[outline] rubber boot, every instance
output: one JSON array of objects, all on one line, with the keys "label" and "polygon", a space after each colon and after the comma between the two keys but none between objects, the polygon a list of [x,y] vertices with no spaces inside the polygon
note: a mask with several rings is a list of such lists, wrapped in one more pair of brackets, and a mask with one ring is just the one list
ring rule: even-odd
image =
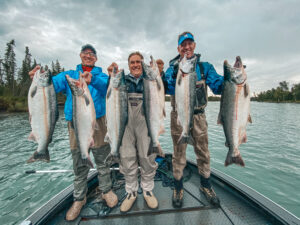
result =
[{"label": "rubber boot", "polygon": [[174,188],[172,198],[172,203],[174,208],[181,208],[183,204],[183,178],[182,178],[179,180],[174,179]]}]

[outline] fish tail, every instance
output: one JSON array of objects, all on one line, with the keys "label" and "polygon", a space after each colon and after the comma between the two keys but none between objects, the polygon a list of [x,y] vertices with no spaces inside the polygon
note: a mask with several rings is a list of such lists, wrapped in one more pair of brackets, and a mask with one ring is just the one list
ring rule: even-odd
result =
[{"label": "fish tail", "polygon": [[190,135],[184,135],[182,134],[179,139],[177,143],[178,145],[183,144],[187,144],[194,145],[195,143],[193,137]]},{"label": "fish tail", "polygon": [[114,157],[119,158],[120,154],[119,153],[119,149],[113,148],[111,146],[111,150],[110,154]]},{"label": "fish tail", "polygon": [[228,153],[224,164],[225,166],[226,167],[232,164],[240,165],[240,166],[244,167],[245,165],[245,164],[240,154],[237,154],[239,155],[233,157],[231,154],[232,153]]},{"label": "fish tail", "polygon": [[94,168],[92,161],[89,155],[87,159],[88,159],[88,165],[92,168]]},{"label": "fish tail", "polygon": [[147,155],[148,156],[149,156],[155,153],[158,154],[159,152],[159,147],[158,146],[154,147],[150,145],[149,148]]},{"label": "fish tail", "polygon": [[33,154],[27,161],[27,163],[31,163],[37,161],[41,161],[50,162],[50,157],[48,149],[45,149],[47,150],[43,153],[37,151],[36,150]]},{"label": "fish tail", "polygon": [[88,165],[92,168],[94,168],[92,161],[89,155],[87,158],[81,158],[81,160],[79,160],[79,165]]},{"label": "fish tail", "polygon": [[29,142],[30,141],[37,142],[37,139],[33,132],[31,132],[28,137]]}]

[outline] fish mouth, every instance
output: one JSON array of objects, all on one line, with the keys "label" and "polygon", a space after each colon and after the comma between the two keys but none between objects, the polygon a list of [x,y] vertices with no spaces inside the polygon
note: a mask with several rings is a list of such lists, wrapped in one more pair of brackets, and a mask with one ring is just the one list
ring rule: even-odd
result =
[{"label": "fish mouth", "polygon": [[66,75],[67,82],[71,90],[72,94],[76,96],[80,96],[83,95],[84,91],[83,89],[83,85],[81,81],[82,80],[77,80],[72,78],[68,75]]},{"label": "fish mouth", "polygon": [[179,63],[180,70],[184,73],[187,74],[192,72],[196,70],[196,67],[197,57],[193,57],[189,59],[188,60],[186,53]]},{"label": "fish mouth", "polygon": [[242,61],[240,56],[237,56],[236,59],[234,66],[234,68],[242,68],[243,66]]},{"label": "fish mouth", "polygon": [[144,75],[144,77],[143,78],[147,80],[155,80],[157,76],[159,73],[158,67],[156,62],[152,56],[150,56],[151,61],[150,62],[151,65],[150,66],[145,64],[146,63],[142,62],[142,67]]},{"label": "fish mouth", "polygon": [[51,79],[51,74],[50,70],[42,71],[42,67],[39,71],[38,81],[39,85],[45,87],[51,84],[52,80]]}]

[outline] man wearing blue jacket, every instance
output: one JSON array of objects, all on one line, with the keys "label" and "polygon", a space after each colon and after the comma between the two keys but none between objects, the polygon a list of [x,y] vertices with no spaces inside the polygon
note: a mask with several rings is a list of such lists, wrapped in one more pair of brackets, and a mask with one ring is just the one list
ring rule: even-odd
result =
[{"label": "man wearing blue jacket", "polygon": [[185,54],[188,60],[197,57],[196,74],[197,72],[196,95],[196,104],[194,110],[193,123],[193,127],[191,131],[192,136],[195,142],[194,146],[194,150],[197,160],[198,171],[200,175],[200,181],[201,185],[200,189],[211,203],[215,205],[219,205],[219,199],[216,195],[210,183],[210,156],[208,148],[208,144],[207,123],[205,113],[205,108],[207,104],[207,87],[208,85],[214,94],[221,94],[224,80],[223,76],[217,74],[213,66],[209,63],[200,61],[200,54],[195,54],[194,52],[196,45],[193,34],[189,32],[184,32],[178,36],[178,46],[177,48],[179,55],[170,61],[170,65],[165,74],[167,85],[167,89],[166,93],[171,95],[171,104],[172,108],[171,115],[171,133],[174,151],[172,160],[174,181],[175,186],[172,197],[173,207],[181,207],[183,203],[183,171],[186,165],[186,150],[187,144],[178,144],[178,140],[181,136],[182,128],[177,119],[178,114],[175,105],[175,94],[176,78],[178,70],[178,64]]},{"label": "man wearing blue jacket", "polygon": [[[76,67],[76,70],[71,70],[60,73],[52,77],[53,84],[56,93],[63,92],[67,96],[64,109],[66,119],[68,123],[69,136],[70,146],[72,154],[74,174],[75,174],[74,183],[74,201],[72,206],[68,211],[66,215],[66,220],[71,221],[77,218],[82,208],[86,204],[87,182],[87,178],[90,167],[81,163],[80,164],[81,156],[80,150],[77,147],[76,139],[74,129],[72,125],[72,93],[65,76],[68,75],[72,78],[79,79],[79,72],[81,72],[83,77],[88,85],[91,95],[93,99],[96,113],[96,119],[99,129],[94,131],[94,146],[90,149],[93,153],[98,172],[99,183],[99,187],[102,193],[102,197],[106,202],[109,207],[113,207],[118,203],[118,199],[115,193],[111,190],[112,184],[110,173],[111,160],[110,151],[110,147],[108,143],[104,142],[104,138],[106,133],[105,114],[105,102],[108,83],[108,75],[102,72],[102,68],[95,66],[97,60],[96,49],[91,45],[88,44],[81,47],[80,56],[82,63]],[[32,79],[37,70],[41,68],[38,66],[28,73]]]}]

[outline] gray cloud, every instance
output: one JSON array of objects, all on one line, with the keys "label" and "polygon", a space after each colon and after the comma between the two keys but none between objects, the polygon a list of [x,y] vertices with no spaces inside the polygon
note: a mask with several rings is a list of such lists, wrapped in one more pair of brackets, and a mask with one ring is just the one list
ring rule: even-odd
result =
[{"label": "gray cloud", "polygon": [[291,84],[300,82],[300,70],[297,65],[300,59],[300,46],[297,40],[300,34],[299,1],[287,0],[245,1],[231,0],[227,1],[215,0],[198,1],[194,0],[183,1],[179,0],[171,1],[164,0],[144,1],[137,0],[129,1],[124,0],[88,1],[60,1],[28,0],[20,1],[14,0],[6,1],[0,2],[0,56],[3,56],[6,43],[12,39],[16,40],[16,52],[19,66],[24,56],[25,45],[29,47],[32,54],[41,64],[49,64],[58,59],[66,69],[73,69],[80,61],[79,55],[80,47],[86,43],[91,43],[96,47],[99,53],[97,65],[103,67],[105,72],[107,67],[112,61],[116,61],[121,67],[128,71],[127,58],[130,52],[138,50],[144,54],[147,62],[150,55],[164,60],[165,64],[177,54],[177,37],[179,33],[187,30],[194,33],[197,45],[196,52],[202,53],[202,60],[211,62],[219,73],[223,74],[222,63],[226,59],[233,63],[236,55],[240,55],[247,66],[248,79],[253,92],[260,92],[277,86],[280,81],[286,80]]}]

